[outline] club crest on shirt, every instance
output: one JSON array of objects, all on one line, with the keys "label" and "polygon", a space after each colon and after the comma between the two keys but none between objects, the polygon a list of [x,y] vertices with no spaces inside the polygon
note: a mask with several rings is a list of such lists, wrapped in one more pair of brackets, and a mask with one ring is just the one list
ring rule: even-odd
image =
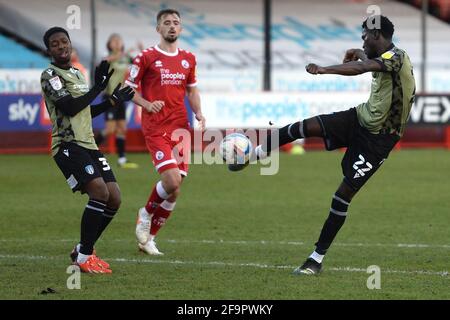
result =
[{"label": "club crest on shirt", "polygon": [[133,64],[133,65],[130,66],[130,77],[133,79],[137,77],[139,73],[139,67]]},{"label": "club crest on shirt", "polygon": [[184,60],[183,59],[181,63],[182,65],[185,69],[188,69],[190,65],[188,61]]},{"label": "club crest on shirt", "polygon": [[85,171],[90,175],[94,174],[94,169],[92,165],[88,165],[85,167]]},{"label": "club crest on shirt", "polygon": [[56,77],[54,77],[50,79],[49,78],[49,82],[51,86],[54,90],[58,90],[62,89],[62,84],[60,79],[57,75]]},{"label": "club crest on shirt", "polygon": [[163,159],[164,157],[164,153],[161,151],[157,151],[156,154],[156,159],[159,161]]}]

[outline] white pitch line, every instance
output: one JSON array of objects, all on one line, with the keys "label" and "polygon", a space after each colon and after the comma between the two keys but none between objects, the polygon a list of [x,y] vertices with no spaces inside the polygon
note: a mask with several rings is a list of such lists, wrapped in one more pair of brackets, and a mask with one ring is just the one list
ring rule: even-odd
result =
[{"label": "white pitch line", "polygon": [[[191,244],[195,243],[204,244],[233,245],[282,245],[305,246],[313,246],[312,242],[308,243],[299,241],[282,241],[260,240],[191,240],[169,239],[159,239],[159,242],[178,243]],[[450,249],[450,244],[427,244],[409,243],[411,244],[399,243],[395,244],[389,243],[333,243],[333,246],[350,247],[377,247],[410,248],[433,248]],[[50,241],[65,242],[76,242],[76,239],[0,239],[0,242],[46,242]],[[133,239],[114,239],[106,241],[132,243],[136,241]]]},{"label": "white pitch line", "polygon": [[[293,269],[297,267],[297,265],[272,265],[252,262],[244,263],[238,263],[218,261],[205,261],[201,262],[197,261],[167,260],[134,259],[116,258],[103,258],[106,260],[111,262],[112,261],[122,263],[139,263],[158,264],[181,265],[208,266],[231,267],[250,267],[262,269]],[[448,271],[411,270],[403,270],[381,269],[381,273],[405,274],[413,275],[411,274],[421,275],[440,276],[444,277],[449,275]],[[37,260],[59,260],[64,258],[42,256],[22,255],[0,255],[0,259],[14,259]],[[367,273],[367,269],[352,267],[331,267],[325,269],[326,271],[337,272],[352,272]]]}]

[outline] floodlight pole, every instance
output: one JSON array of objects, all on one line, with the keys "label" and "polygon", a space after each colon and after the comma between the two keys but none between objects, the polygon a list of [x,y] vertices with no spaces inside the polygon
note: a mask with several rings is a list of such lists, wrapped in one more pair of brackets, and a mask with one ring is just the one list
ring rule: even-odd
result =
[{"label": "floodlight pole", "polygon": [[263,0],[264,24],[264,61],[263,84],[263,91],[271,91],[271,4],[272,0]]},{"label": "floodlight pole", "polygon": [[427,70],[426,66],[427,58],[427,28],[426,21],[427,23],[428,5],[428,0],[422,0],[421,24],[421,40],[422,44],[421,49],[422,49],[421,56],[422,60],[421,67],[421,92],[424,93],[426,92],[426,74]]},{"label": "floodlight pole", "polygon": [[94,75],[95,77],[96,58],[97,44],[96,37],[97,39],[96,20],[96,13],[95,0],[91,0],[90,2],[91,12],[91,66],[90,71],[91,77],[91,81],[93,84],[95,80]]}]

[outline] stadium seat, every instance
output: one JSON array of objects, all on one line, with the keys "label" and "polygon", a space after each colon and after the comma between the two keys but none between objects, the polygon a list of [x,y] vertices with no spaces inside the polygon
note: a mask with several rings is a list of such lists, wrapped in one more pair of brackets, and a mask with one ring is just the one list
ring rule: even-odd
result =
[{"label": "stadium seat", "polygon": [[48,64],[48,59],[44,57],[38,53],[34,52],[26,47],[0,34],[0,68],[8,69],[20,69],[37,68],[41,69],[46,67]]}]

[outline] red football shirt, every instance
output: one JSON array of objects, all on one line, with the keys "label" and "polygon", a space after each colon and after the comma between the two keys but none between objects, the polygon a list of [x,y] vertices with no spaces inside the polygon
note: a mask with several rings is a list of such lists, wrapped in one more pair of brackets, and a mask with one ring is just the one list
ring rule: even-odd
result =
[{"label": "red football shirt", "polygon": [[196,86],[196,60],[194,55],[188,51],[180,49],[173,53],[166,52],[156,46],[143,50],[134,60],[132,65],[130,66],[125,84],[137,89],[139,88],[144,99],[151,102],[158,100],[164,101],[166,103],[159,113],[151,113],[143,109],[142,112],[142,125],[144,132],[158,132],[189,127],[187,112],[184,104],[184,100],[186,93],[186,87]]}]

